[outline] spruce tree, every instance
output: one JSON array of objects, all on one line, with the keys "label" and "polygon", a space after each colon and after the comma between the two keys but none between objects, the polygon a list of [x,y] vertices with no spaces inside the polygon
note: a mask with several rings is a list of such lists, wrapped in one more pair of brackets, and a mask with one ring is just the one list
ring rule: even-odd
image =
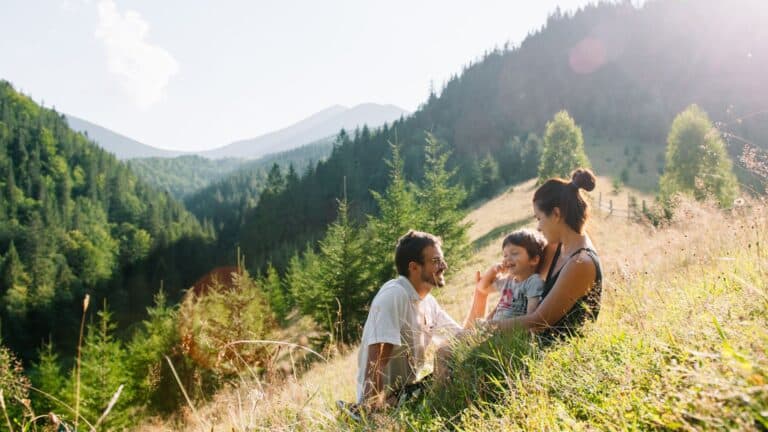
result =
[{"label": "spruce tree", "polygon": [[[311,247],[308,245],[301,257],[297,252],[292,256],[289,261],[285,276],[285,282],[292,301],[301,308],[303,303],[302,297],[304,297],[307,287],[313,285],[312,274],[313,273],[318,261],[317,255]],[[302,308],[302,313],[305,313]]]},{"label": "spruce tree", "polygon": [[161,290],[154,297],[154,306],[147,308],[148,318],[142,322],[128,344],[127,366],[136,390],[132,403],[141,406],[149,405],[153,411],[169,411],[177,407],[183,397],[179,394],[177,384],[164,358],[165,354],[173,358],[175,367],[180,370],[186,359],[181,359],[176,348],[180,342],[177,308],[168,306],[165,292]]},{"label": "spruce tree", "polygon": [[476,196],[479,198],[490,198],[494,196],[502,184],[502,180],[498,163],[493,156],[489,152],[479,163],[479,182],[477,189]]},{"label": "spruce tree", "polygon": [[263,344],[253,343],[234,343],[238,341],[260,340],[264,338],[272,326],[271,313],[261,286],[243,268],[240,262],[240,271],[232,274],[232,284],[225,284],[215,281],[208,287],[205,295],[193,299],[191,313],[181,319],[195,345],[195,360],[201,365],[219,374],[232,375],[255,366],[263,366],[267,355],[267,349]]},{"label": "spruce tree", "polygon": [[105,429],[121,429],[126,428],[133,423],[129,401],[133,398],[134,387],[130,381],[130,377],[126,363],[126,352],[119,340],[115,339],[114,334],[116,326],[105,302],[102,310],[97,313],[99,321],[88,325],[86,335],[81,354],[81,382],[80,403],[81,415],[93,424],[99,419],[120,387],[124,385],[123,389],[116,403],[102,424]]},{"label": "spruce tree", "polygon": [[463,187],[455,182],[456,169],[447,170],[446,166],[450,154],[432,134],[428,133],[426,138],[425,157],[425,169],[424,182],[418,193],[420,218],[423,222],[422,229],[426,231],[441,237],[446,258],[449,263],[461,263],[469,257],[471,250],[467,232],[471,224],[462,222],[466,212],[459,210],[467,194]]},{"label": "spruce tree", "polygon": [[289,299],[287,298],[287,294],[284,289],[278,273],[274,266],[268,262],[266,273],[261,279],[260,283],[267,296],[270,308],[278,322],[284,323],[290,309]]},{"label": "spruce tree", "polygon": [[14,167],[13,158],[9,158],[8,163],[7,174],[5,186],[5,192],[7,203],[7,211],[9,219],[15,219],[18,205],[18,194],[15,182]]},{"label": "spruce tree", "polygon": [[[518,179],[527,179],[535,177],[538,170],[538,165],[541,157],[542,145],[542,139],[534,133],[529,133],[526,138],[520,149],[521,169],[518,175]],[[502,171],[506,169],[506,167],[499,167]]]},{"label": "spruce tree", "polygon": [[544,139],[544,147],[539,165],[538,180],[540,184],[552,177],[568,178],[573,170],[580,167],[589,167],[590,163],[584,149],[583,135],[581,129],[566,111],[560,111],[554,116],[553,120],[547,123]]},{"label": "spruce tree", "polygon": [[369,216],[368,220],[367,229],[369,239],[368,246],[369,267],[372,271],[372,276],[382,284],[396,275],[394,264],[394,253],[398,239],[410,229],[426,229],[418,223],[419,213],[412,185],[407,182],[404,176],[404,162],[400,155],[400,149],[398,145],[390,143],[393,158],[386,162],[390,169],[390,182],[383,195],[375,191],[370,191],[379,208],[379,216]]},{"label": "spruce tree", "polygon": [[724,142],[719,132],[713,125],[706,113],[696,105],[692,105],[676,116],[671,126],[667,141],[665,169],[660,181],[660,196],[666,203],[674,193],[684,193],[692,196],[697,200],[702,200],[712,196],[722,208],[731,205],[738,191],[736,178],[732,171],[732,163],[726,151]]},{"label": "spruce tree", "polygon": [[271,195],[275,195],[282,191],[286,185],[286,181],[283,175],[280,167],[277,163],[273,163],[273,164],[269,171],[263,193]]},{"label": "spruce tree", "polygon": [[[62,373],[57,353],[53,350],[53,345],[50,341],[44,344],[38,352],[39,360],[33,366],[31,376],[33,384],[39,389],[60,400],[66,400],[65,392],[66,386],[66,381],[65,377]],[[61,405],[50,398],[43,396],[33,398],[35,411],[39,413],[45,413],[49,412],[60,413],[65,412],[66,408]]]},{"label": "spruce tree", "polygon": [[29,287],[31,283],[31,279],[26,271],[17,251],[13,240],[12,239],[5,257],[3,261],[2,272],[0,279],[5,290],[2,294],[2,298],[6,311],[10,316],[17,317],[25,317],[30,302],[29,295]]},{"label": "spruce tree", "polygon": [[313,317],[318,324],[332,335],[335,340],[345,343],[351,343],[359,339],[361,324],[367,313],[364,307],[370,300],[372,293],[372,285],[369,281],[367,264],[365,258],[366,251],[360,231],[349,219],[346,198],[338,201],[338,217],[329,227],[324,237],[319,243],[319,252],[316,263],[308,269],[307,286],[296,299],[302,312]]}]

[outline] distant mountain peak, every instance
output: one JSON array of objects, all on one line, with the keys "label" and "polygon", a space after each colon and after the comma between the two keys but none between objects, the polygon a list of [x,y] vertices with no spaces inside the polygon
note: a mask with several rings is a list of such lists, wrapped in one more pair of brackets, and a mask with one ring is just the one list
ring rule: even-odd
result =
[{"label": "distant mountain peak", "polygon": [[101,126],[66,113],[65,117],[71,129],[87,134],[88,138],[95,142],[98,146],[113,154],[119,159],[123,160],[128,159],[150,157],[174,157],[185,153],[183,152],[166,150],[153,147],[142,143]]},{"label": "distant mountain peak", "polygon": [[200,153],[201,155],[212,158],[236,157],[241,158],[257,158],[267,154],[285,151],[337,134],[341,129],[351,130],[366,125],[371,129],[396,120],[409,113],[405,110],[394,105],[388,105],[373,103],[362,103],[349,108],[342,105],[333,105],[285,128],[250,139],[240,140],[220,148]]}]

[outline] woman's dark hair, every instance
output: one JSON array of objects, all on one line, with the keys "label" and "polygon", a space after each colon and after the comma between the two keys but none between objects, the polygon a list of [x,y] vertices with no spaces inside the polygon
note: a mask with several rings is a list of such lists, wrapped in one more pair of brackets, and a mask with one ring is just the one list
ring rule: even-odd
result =
[{"label": "woman's dark hair", "polygon": [[428,233],[414,230],[410,230],[398,240],[395,253],[395,263],[398,274],[408,277],[408,267],[410,262],[416,262],[424,265],[424,259],[422,253],[425,248],[431,246],[440,246],[441,242],[440,238]]},{"label": "woman's dark hair", "polygon": [[595,190],[596,178],[590,170],[585,168],[577,168],[571,175],[571,182],[558,178],[549,179],[536,190],[532,201],[536,207],[547,215],[551,214],[554,208],[559,208],[562,216],[568,226],[580,234],[588,218],[588,205],[581,193],[580,188],[589,191]]},{"label": "woman's dark hair", "polygon": [[525,249],[529,258],[539,257],[539,264],[535,271],[538,271],[544,261],[544,255],[547,244],[547,240],[539,232],[528,229],[521,229],[513,232],[504,238],[502,245],[502,249],[509,245],[513,245],[521,247]]}]

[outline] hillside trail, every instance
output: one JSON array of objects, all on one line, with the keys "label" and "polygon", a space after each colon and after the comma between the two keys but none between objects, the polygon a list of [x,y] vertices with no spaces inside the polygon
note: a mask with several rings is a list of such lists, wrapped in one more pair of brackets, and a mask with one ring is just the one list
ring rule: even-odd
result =
[{"label": "hillside trail", "polygon": [[[704,241],[712,235],[710,228],[719,224],[711,219],[712,211],[703,207],[683,208],[674,223],[660,230],[637,218],[629,218],[624,214],[597,209],[598,196],[603,200],[611,200],[615,209],[627,208],[631,194],[638,201],[654,202],[651,196],[627,189],[615,194],[610,179],[599,177],[596,190],[589,194],[593,202],[586,230],[593,240],[605,269],[603,307],[610,310],[613,296],[638,274],[670,274],[695,261],[697,256],[707,255],[699,247],[713,248],[713,241]],[[256,383],[245,383],[239,387],[220,390],[204,407],[198,407],[196,417],[189,411],[180,420],[185,430],[253,430],[253,424],[280,424],[279,429],[309,429],[335,423],[334,400],[354,401],[355,389],[357,346],[325,362],[319,362],[303,374],[273,387]],[[450,263],[448,282],[445,287],[433,293],[449,314],[458,321],[462,320],[470,304],[474,287],[474,273],[499,260],[502,238],[506,233],[521,227],[536,228],[532,213],[531,198],[535,189],[535,180],[530,180],[510,188],[505,192],[475,208],[464,219],[473,224],[469,232],[471,241],[480,247],[468,263]],[[166,422],[141,425],[138,430],[151,431],[177,429]],[[301,332],[307,330],[305,323],[292,330]],[[281,334],[289,336],[291,329],[285,329]],[[488,304],[494,304],[496,298],[490,298]]]}]

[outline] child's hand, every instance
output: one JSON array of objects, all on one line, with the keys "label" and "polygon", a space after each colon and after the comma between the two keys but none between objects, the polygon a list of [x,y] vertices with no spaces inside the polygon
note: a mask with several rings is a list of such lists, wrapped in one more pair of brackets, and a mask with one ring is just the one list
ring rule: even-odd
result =
[{"label": "child's hand", "polygon": [[501,262],[491,266],[489,270],[489,272],[495,275],[497,275],[506,271],[506,267],[503,262]]}]

